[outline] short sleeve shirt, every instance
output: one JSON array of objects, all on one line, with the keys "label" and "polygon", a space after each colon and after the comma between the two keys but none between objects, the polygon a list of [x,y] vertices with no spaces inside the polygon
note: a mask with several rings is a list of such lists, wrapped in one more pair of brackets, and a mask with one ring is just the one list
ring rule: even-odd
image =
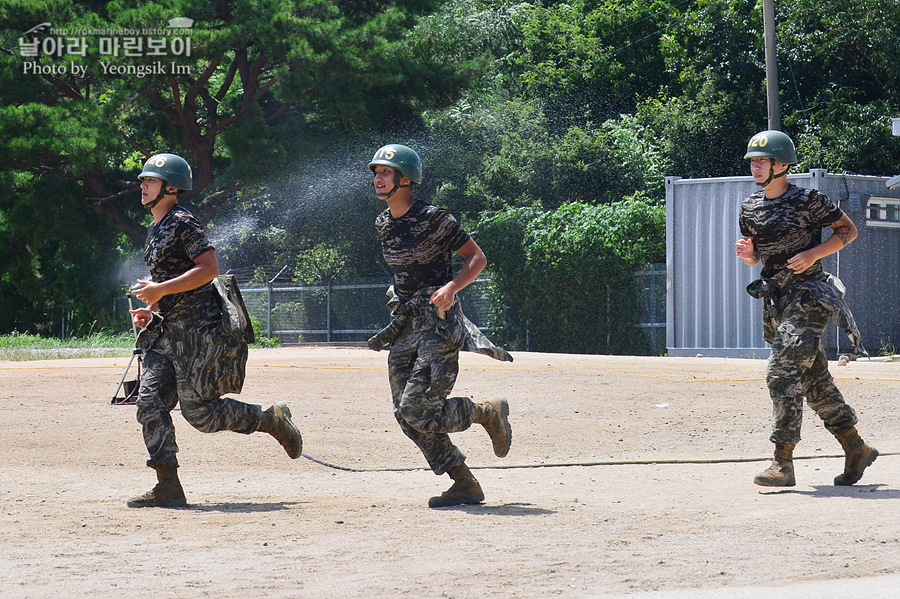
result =
[{"label": "short sleeve shirt", "polygon": [[375,225],[381,239],[383,256],[393,276],[395,292],[403,299],[408,299],[420,289],[431,286],[442,286],[453,279],[452,254],[466,244],[470,237],[461,227],[455,217],[447,210],[436,207],[418,199],[402,217],[394,218],[388,208],[376,218]]},{"label": "short sleeve shirt", "polygon": [[[744,200],[740,215],[740,231],[743,236],[752,236],[763,265],[762,276],[771,277],[785,267],[788,259],[800,252],[819,245],[822,240],[822,229],[838,222],[844,213],[829,198],[816,190],[802,188],[791,184],[786,192],[777,198],[766,198],[764,190],[759,190]],[[813,270],[821,271],[821,264],[817,263]]]},{"label": "short sleeve shirt", "polygon": [[[214,249],[198,220],[185,208],[175,205],[159,222],[151,225],[148,230],[148,234],[144,249],[144,259],[154,282],[164,282],[180,276],[195,266],[194,260],[209,250]],[[168,312],[184,298],[192,294],[206,290],[210,284],[206,284],[194,290],[165,296],[159,302],[159,311],[164,315]]]}]

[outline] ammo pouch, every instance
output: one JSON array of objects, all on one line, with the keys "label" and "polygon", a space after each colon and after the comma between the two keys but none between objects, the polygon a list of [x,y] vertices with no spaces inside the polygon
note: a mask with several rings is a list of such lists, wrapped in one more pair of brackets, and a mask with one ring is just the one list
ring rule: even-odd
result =
[{"label": "ammo pouch", "polygon": [[243,343],[250,344],[255,342],[255,335],[250,317],[242,298],[235,276],[231,274],[217,276],[211,284],[222,314],[222,331],[224,335],[232,337]]}]

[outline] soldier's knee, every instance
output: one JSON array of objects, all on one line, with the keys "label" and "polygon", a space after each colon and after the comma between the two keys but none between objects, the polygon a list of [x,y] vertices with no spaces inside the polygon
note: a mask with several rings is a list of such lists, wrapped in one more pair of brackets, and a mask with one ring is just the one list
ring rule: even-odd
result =
[{"label": "soldier's knee", "polygon": [[786,397],[794,398],[803,396],[803,386],[798,376],[770,375],[767,378],[767,386],[773,399],[777,398]]},{"label": "soldier's knee", "polygon": [[201,432],[207,433],[216,431],[216,421],[215,414],[208,409],[200,402],[182,400],[181,405],[182,417],[193,427]]},{"label": "soldier's knee", "polygon": [[401,403],[395,410],[395,417],[400,421],[402,421],[413,427],[414,429],[419,430],[418,426],[416,426],[417,418],[416,410],[413,410],[411,406],[408,404]]},{"label": "soldier's knee", "polygon": [[137,422],[143,425],[160,420],[164,420],[169,417],[169,411],[157,395],[139,395],[136,405],[136,411],[135,413]]},{"label": "soldier's knee", "polygon": [[395,417],[409,426],[416,431],[426,433],[431,431],[433,427],[433,418],[423,413],[421,409],[414,405],[401,402],[400,406],[395,411]]}]

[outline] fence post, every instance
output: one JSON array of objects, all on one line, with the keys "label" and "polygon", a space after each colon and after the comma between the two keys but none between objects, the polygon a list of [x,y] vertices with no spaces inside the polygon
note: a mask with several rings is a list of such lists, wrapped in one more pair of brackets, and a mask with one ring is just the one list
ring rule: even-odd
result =
[{"label": "fence post", "polygon": [[331,277],[328,282],[326,292],[326,341],[330,343],[331,341],[331,301],[332,285],[334,277]]},{"label": "fence post", "polygon": [[334,280],[343,269],[347,261],[342,261],[336,272],[329,279],[326,292],[326,338],[327,342],[331,342],[331,334],[332,330],[331,319],[331,304],[332,288]]},{"label": "fence post", "polygon": [[272,282],[267,280],[267,338],[270,339],[272,338]]},{"label": "fence post", "polygon": [[606,339],[606,348],[609,353],[609,349],[611,338],[611,289],[610,285],[606,285],[606,332],[607,330]]},{"label": "fence post", "polygon": [[267,338],[272,339],[272,317],[273,305],[272,294],[274,281],[288,268],[286,264],[271,280],[267,281]]}]

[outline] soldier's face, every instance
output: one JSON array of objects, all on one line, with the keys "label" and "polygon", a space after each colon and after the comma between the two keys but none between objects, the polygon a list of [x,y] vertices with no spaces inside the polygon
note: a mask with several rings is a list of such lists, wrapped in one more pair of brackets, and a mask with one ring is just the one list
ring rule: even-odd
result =
[{"label": "soldier's face", "polygon": [[375,188],[376,194],[380,197],[384,198],[388,197],[396,185],[409,185],[410,181],[404,177],[394,168],[383,165],[376,165],[374,172],[374,179],[373,184]]},{"label": "soldier's face", "polygon": [[152,177],[143,178],[140,186],[142,193],[141,198],[142,204],[146,204],[157,198],[163,185],[163,181],[164,180]]},{"label": "soldier's face", "polygon": [[757,184],[761,183],[767,180],[771,174],[777,175],[785,170],[787,166],[771,158],[766,157],[762,158],[750,158],[750,172]]}]

